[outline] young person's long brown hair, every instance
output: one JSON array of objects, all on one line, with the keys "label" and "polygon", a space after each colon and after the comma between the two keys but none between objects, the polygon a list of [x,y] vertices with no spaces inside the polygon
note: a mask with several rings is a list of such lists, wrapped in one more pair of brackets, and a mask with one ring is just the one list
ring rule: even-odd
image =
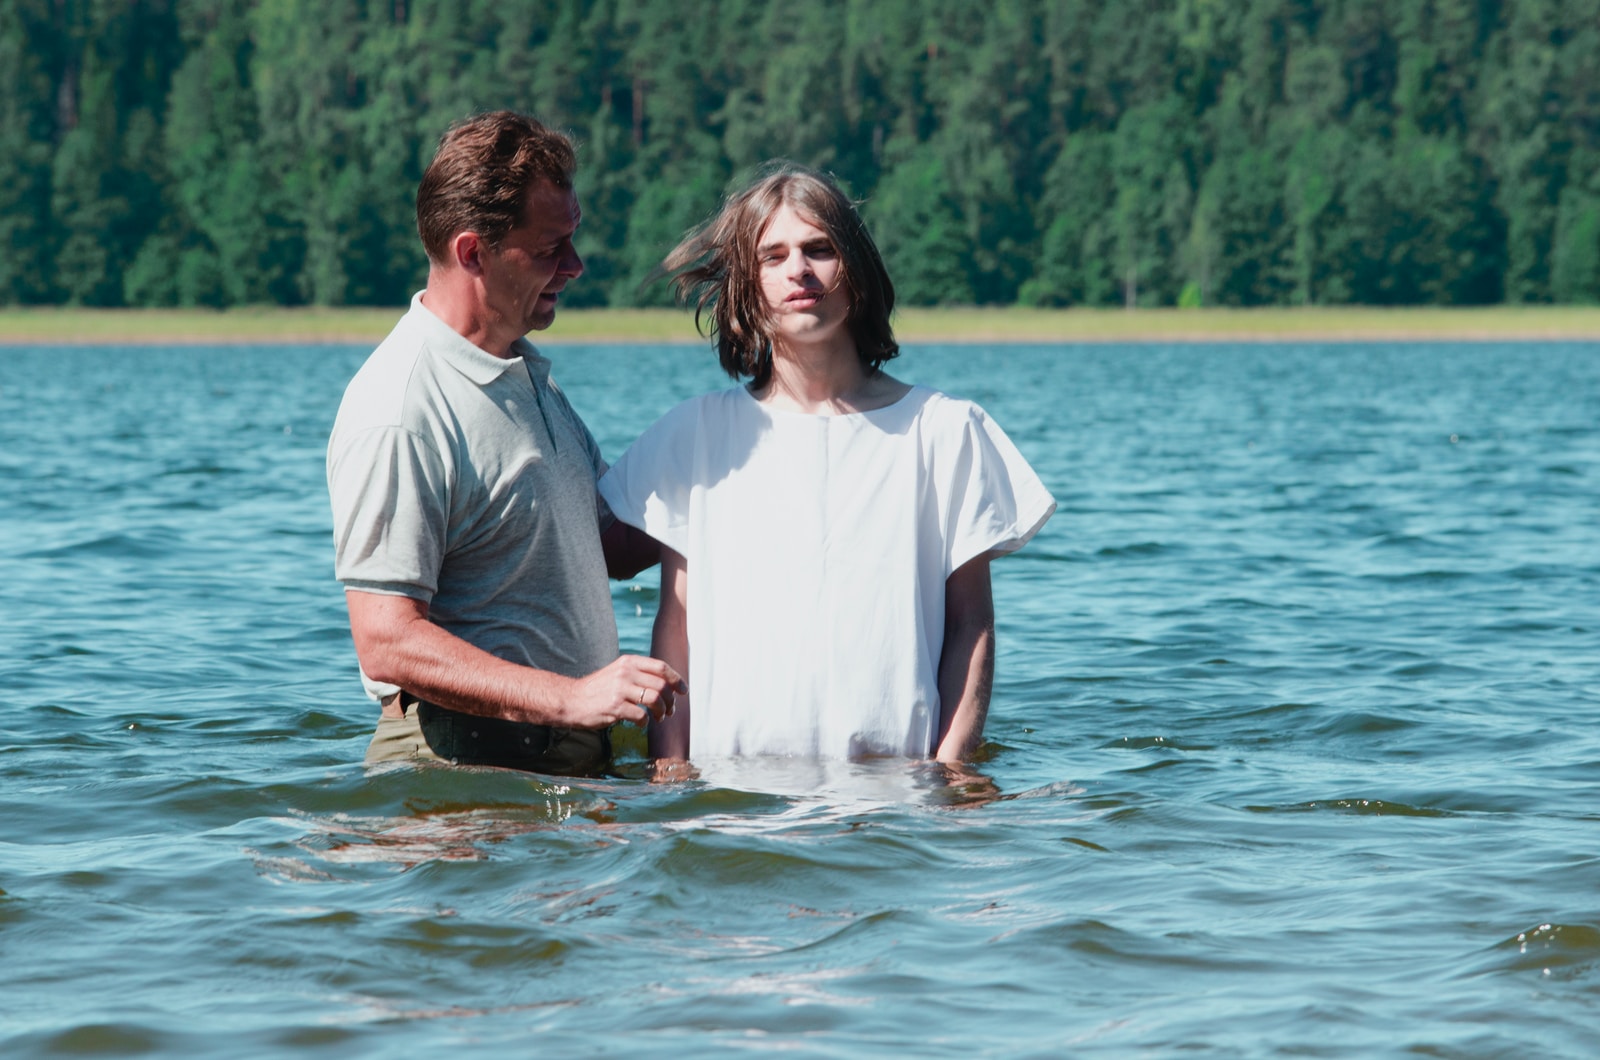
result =
[{"label": "young person's long brown hair", "polygon": [[759,241],[772,216],[785,204],[826,234],[843,267],[836,291],[849,300],[846,322],[865,370],[870,375],[899,353],[889,320],[894,304],[894,289],[878,251],[849,197],[826,175],[791,162],[782,161],[765,164],[752,184],[729,197],[715,217],[688,235],[664,260],[658,273],[670,276],[681,304],[695,306],[697,328],[715,338],[722,367],[735,379],[749,377],[758,389],[771,381],[773,329],[760,282]]}]

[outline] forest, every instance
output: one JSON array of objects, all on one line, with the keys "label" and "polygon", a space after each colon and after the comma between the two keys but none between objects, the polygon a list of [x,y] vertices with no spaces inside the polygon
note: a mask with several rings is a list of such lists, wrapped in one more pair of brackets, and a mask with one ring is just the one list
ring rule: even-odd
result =
[{"label": "forest", "polygon": [[664,304],[666,285],[645,282],[665,251],[762,160],[783,156],[830,171],[860,203],[905,304],[1193,306],[1581,303],[1600,301],[1600,0],[811,0],[807,3],[639,0],[0,0],[0,303],[106,306],[400,305],[427,275],[412,216],[415,185],[445,127],[472,112],[511,106],[568,131],[579,145],[585,276],[564,297],[568,305]]}]

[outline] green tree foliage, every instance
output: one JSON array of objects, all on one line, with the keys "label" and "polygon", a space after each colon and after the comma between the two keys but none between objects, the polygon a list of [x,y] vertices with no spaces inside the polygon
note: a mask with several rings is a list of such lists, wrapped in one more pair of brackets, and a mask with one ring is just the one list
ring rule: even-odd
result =
[{"label": "green tree foliage", "polygon": [[[930,147],[919,145],[906,148],[905,156],[887,173],[863,213],[869,226],[878,233],[879,248],[896,288],[897,300],[912,306],[973,302],[972,263],[966,254],[968,246],[942,160]],[[894,156],[902,153],[898,147],[890,146]]]},{"label": "green tree foliage", "polygon": [[[56,116],[52,103],[66,49],[62,35],[51,25],[52,5],[49,0],[13,0],[0,6],[0,242],[8,251],[0,256],[0,303],[47,302],[59,296],[52,276],[53,237],[50,208]],[[39,47],[47,42],[56,47]]]},{"label": "green tree foliage", "polygon": [[1038,223],[1045,229],[1034,275],[1021,286],[1020,299],[1026,304],[1057,306],[1077,304],[1106,305],[1120,296],[1120,280],[1115,261],[1115,228],[1104,205],[1116,196],[1111,166],[1112,134],[1087,128],[1069,136],[1045,177],[1045,188],[1038,207]]},{"label": "green tree foliage", "polygon": [[158,123],[173,63],[177,60],[176,30],[168,5],[130,0],[92,0],[82,3],[56,3],[49,31],[63,53],[55,87],[57,102],[48,214],[54,228],[49,271],[60,296],[70,304],[115,305],[123,301],[123,273],[160,218],[161,188],[167,178],[159,147]]},{"label": "green tree foliage", "polygon": [[1600,303],[1600,152],[1589,149],[1574,154],[1570,168],[1570,177],[1558,203],[1555,242],[1552,255],[1552,293],[1556,301],[1571,303]]},{"label": "green tree foliage", "polygon": [[415,234],[411,196],[441,132],[461,116],[503,106],[532,112],[569,131],[580,144],[585,278],[568,292],[571,304],[660,304],[670,292],[651,277],[663,253],[759,163],[780,156],[832,171],[862,203],[905,303],[1096,305],[1561,302],[1600,300],[1600,98],[1590,69],[1600,48],[1600,0],[903,0],[821,0],[797,7],[764,0],[709,0],[691,10],[662,0],[8,0],[0,6],[0,224],[10,252],[0,261],[0,303],[229,305],[254,303],[399,304],[426,279]]}]

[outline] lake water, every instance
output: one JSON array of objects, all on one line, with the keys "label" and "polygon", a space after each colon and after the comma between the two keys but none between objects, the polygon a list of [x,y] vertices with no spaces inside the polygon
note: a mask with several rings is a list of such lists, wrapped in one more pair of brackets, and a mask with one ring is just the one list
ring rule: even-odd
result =
[{"label": "lake water", "polygon": [[[0,349],[0,660],[11,721],[0,748],[0,1053],[9,1056],[305,1056],[783,1054],[826,1056],[1588,1056],[1600,1047],[1600,356],[1594,345],[1418,345],[913,347],[896,372],[977,400],[1006,428],[1057,496],[1061,510],[1026,550],[995,565],[1000,667],[981,772],[954,785],[928,765],[877,762],[822,771],[758,762],[725,787],[642,783],[635,735],[616,779],[567,783],[491,771],[364,771],[360,762],[376,711],[362,696],[332,560],[322,452],[341,389],[367,351],[349,348]],[[724,383],[702,349],[552,346],[557,375],[611,457],[675,400]],[[614,592],[624,648],[643,650],[656,597],[653,573]]]}]

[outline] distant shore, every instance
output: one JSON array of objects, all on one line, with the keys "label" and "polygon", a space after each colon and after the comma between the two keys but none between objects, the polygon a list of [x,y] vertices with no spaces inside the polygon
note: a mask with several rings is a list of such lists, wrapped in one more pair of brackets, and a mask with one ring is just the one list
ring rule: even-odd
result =
[{"label": "distant shore", "polygon": [[[1043,309],[1007,308],[904,308],[895,315],[896,334],[904,343],[1165,343],[1367,341],[1600,341],[1600,307],[1371,308],[1363,307],[1228,309]],[[384,337],[404,308],[240,308],[219,311],[51,308],[0,308],[0,346],[49,345],[241,345],[318,343],[372,345]],[[534,337],[542,345],[585,343],[699,343],[691,313],[668,309],[570,309],[562,309],[554,326]]]}]

